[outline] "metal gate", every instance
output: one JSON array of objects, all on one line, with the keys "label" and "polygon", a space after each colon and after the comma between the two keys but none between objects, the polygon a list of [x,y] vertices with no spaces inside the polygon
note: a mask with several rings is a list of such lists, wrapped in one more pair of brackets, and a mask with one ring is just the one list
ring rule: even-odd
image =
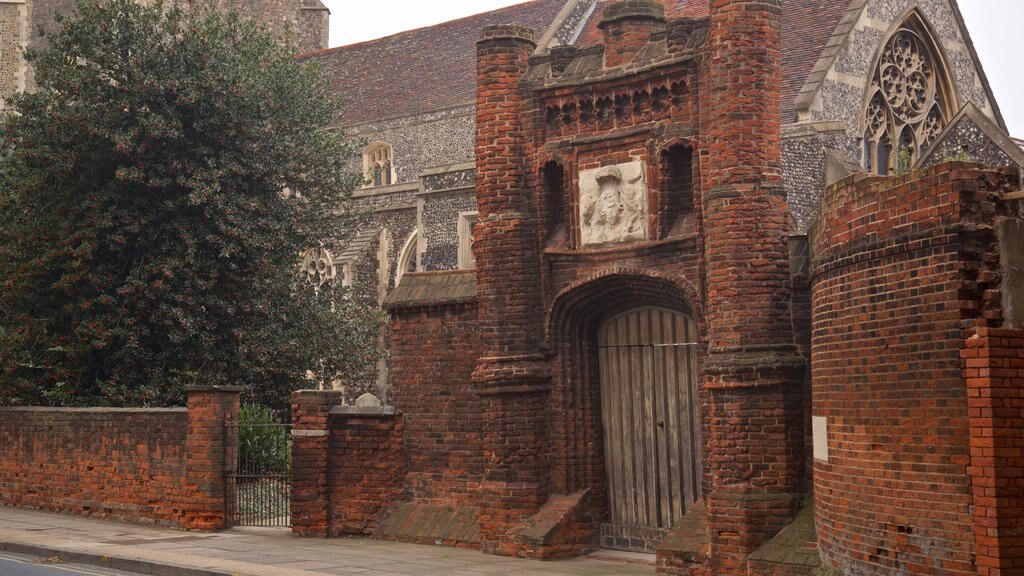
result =
[{"label": "metal gate", "polygon": [[696,500],[700,490],[700,428],[697,417],[696,332],[692,319],[676,311],[644,306],[615,316],[603,323],[599,335],[599,362],[609,514],[609,520],[602,528],[602,547],[650,551]]},{"label": "metal gate", "polygon": [[289,423],[247,423],[244,413],[241,423],[229,424],[229,433],[237,434],[238,448],[234,466],[228,466],[226,487],[228,524],[236,526],[286,527],[291,525],[290,508],[291,436]]}]

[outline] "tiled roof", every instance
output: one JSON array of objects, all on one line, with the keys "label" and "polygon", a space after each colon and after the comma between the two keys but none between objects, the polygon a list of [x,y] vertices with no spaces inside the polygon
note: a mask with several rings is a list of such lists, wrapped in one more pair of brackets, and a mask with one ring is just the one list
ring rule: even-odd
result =
[{"label": "tiled roof", "polygon": [[[797,96],[838,23],[849,7],[851,0],[783,0],[782,103],[783,120],[788,122],[794,120],[794,106]],[[667,19],[684,17],[693,18],[708,16],[708,0],[669,0],[665,2]],[[579,47],[602,43],[602,33],[597,26],[602,18],[603,6],[598,6],[576,43]],[[607,5],[612,0],[602,0],[601,5]]]},{"label": "tiled roof", "polygon": [[476,301],[476,277],[475,270],[459,270],[457,271],[441,271],[405,274],[396,288],[391,291],[383,304],[386,309],[417,307],[444,304],[468,303]]},{"label": "tiled roof", "polygon": [[320,62],[325,73],[331,78],[336,92],[343,95],[346,105],[342,121],[347,125],[355,125],[373,120],[418,114],[472,103],[475,99],[476,81],[476,44],[482,27],[493,24],[520,24],[533,28],[537,38],[544,34],[564,4],[564,0],[536,0],[529,2],[371,41],[325,50],[302,56],[306,60]]},{"label": "tiled roof", "polygon": [[[492,24],[522,24],[534,29],[536,37],[543,35],[563,6],[566,0],[536,0],[502,9],[362,43],[330,49],[303,56],[306,60],[320,61],[338,93],[343,95],[347,105],[342,121],[349,126],[376,120],[417,114],[473,103],[475,96],[475,45],[482,27]],[[851,0],[785,0],[783,7],[783,56],[782,109],[785,122],[793,119],[795,100],[823,49],[849,5]],[[708,0],[666,0],[666,17],[671,18],[708,16]],[[576,43],[582,47],[600,43],[603,37],[597,26],[603,16],[603,6],[599,6],[589,20]]]}]

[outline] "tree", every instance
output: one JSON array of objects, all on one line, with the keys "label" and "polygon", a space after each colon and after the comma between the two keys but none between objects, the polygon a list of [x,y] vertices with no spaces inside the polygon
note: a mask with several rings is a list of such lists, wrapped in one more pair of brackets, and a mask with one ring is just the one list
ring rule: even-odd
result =
[{"label": "tree", "polygon": [[341,206],[360,178],[346,168],[354,150],[341,131],[323,128],[335,122],[339,106],[318,70],[300,63],[255,23],[207,10],[113,0],[106,3],[79,2],[76,16],[47,38],[46,48],[26,53],[35,70],[37,90],[17,96],[0,136],[0,403],[163,405],[181,403],[186,385],[245,385],[248,399],[282,407],[292,389],[307,386],[306,369],[317,369],[321,377],[364,372],[374,362],[379,314],[334,283],[318,290],[297,275],[299,253],[351,227],[356,217]]}]

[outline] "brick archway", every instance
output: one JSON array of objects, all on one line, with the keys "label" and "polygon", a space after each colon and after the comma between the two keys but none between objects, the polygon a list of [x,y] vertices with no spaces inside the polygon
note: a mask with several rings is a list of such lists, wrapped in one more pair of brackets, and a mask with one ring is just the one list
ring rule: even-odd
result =
[{"label": "brick archway", "polygon": [[[684,279],[659,272],[620,268],[593,275],[562,290],[555,299],[547,317],[546,331],[552,354],[553,382],[551,397],[552,483],[555,493],[571,493],[590,489],[588,520],[596,527],[607,518],[607,490],[601,417],[600,381],[598,367],[598,333],[602,320],[622,311],[645,306],[654,306],[680,312],[694,319],[697,329],[698,359],[703,357],[706,341],[703,317],[696,289]],[[703,392],[699,403],[703,406]]]}]

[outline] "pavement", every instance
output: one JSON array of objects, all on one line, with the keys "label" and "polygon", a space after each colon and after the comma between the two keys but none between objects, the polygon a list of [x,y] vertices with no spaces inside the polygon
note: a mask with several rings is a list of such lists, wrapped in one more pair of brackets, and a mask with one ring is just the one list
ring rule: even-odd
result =
[{"label": "pavement", "polygon": [[68,515],[0,507],[0,552],[58,559],[66,563],[94,565],[122,571],[159,576],[317,576],[325,575],[394,576],[651,576],[654,572],[652,556],[602,551],[587,558],[540,561],[490,555],[471,550],[390,542],[361,538],[314,539],[294,537],[288,529],[235,529],[213,533],[189,532],[86,518]]}]

